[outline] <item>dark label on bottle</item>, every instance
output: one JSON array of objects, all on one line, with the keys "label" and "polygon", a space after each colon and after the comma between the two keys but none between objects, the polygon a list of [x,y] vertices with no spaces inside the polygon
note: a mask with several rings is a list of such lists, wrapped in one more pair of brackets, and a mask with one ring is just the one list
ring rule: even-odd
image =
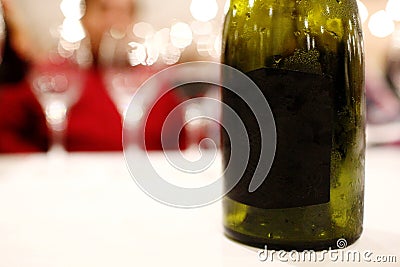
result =
[{"label": "dark label on bottle", "polygon": [[[266,178],[260,187],[255,191],[250,193],[248,189],[259,160],[261,145],[261,136],[257,120],[248,105],[238,96],[227,89],[223,89],[222,100],[236,112],[244,123],[249,136],[250,150],[249,162],[243,176],[237,185],[226,195],[230,198],[245,204],[261,208],[286,208],[297,207],[327,203],[330,199],[330,168],[332,145],[333,119],[333,80],[326,76],[287,70],[265,68],[246,73],[257,85],[264,95],[270,106],[275,120],[277,138],[275,158],[271,168]],[[222,145],[224,164],[228,163],[231,151],[231,145],[228,134],[222,130]],[[246,141],[238,145],[246,145]],[[229,175],[225,175],[225,179],[229,179]]]}]

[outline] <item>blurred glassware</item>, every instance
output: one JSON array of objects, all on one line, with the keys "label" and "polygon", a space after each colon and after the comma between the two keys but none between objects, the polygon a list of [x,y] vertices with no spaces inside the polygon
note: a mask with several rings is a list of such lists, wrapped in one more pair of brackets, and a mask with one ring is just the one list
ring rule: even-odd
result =
[{"label": "blurred glassware", "polygon": [[123,120],[127,108],[133,96],[142,83],[150,76],[147,74],[147,70],[139,71],[126,66],[126,68],[115,66],[109,66],[105,68],[103,73],[106,87],[111,98],[118,110]]},{"label": "blurred glassware", "polygon": [[215,148],[219,148],[219,120],[214,119],[220,117],[220,92],[219,87],[215,85],[195,83],[195,84],[186,85],[182,86],[180,90],[186,95],[187,99],[184,103],[185,120],[186,128],[188,132],[188,150],[196,150],[200,151],[202,147],[206,149]]},{"label": "blurred glassware", "polygon": [[75,53],[64,55],[57,51],[52,51],[46,59],[42,61],[34,63],[30,72],[29,77],[31,84],[31,88],[42,108],[44,112],[49,129],[51,132],[51,141],[49,153],[61,153],[65,151],[64,142],[68,118],[68,111],[78,100],[81,94],[83,77],[83,68],[78,62]]},{"label": "blurred glassware", "polygon": [[139,49],[135,45],[124,38],[122,39],[115,39],[110,36],[104,40],[101,47],[101,57],[100,66],[105,84],[108,92],[111,98],[118,110],[123,120],[127,108],[133,96],[137,90],[151,75],[150,67],[139,64],[133,64],[130,60],[130,56],[133,50]]},{"label": "blurred glassware", "polygon": [[[145,62],[146,58],[146,50],[141,57],[141,47],[135,43],[130,35],[124,32],[119,32],[111,31],[104,34],[100,45],[98,64],[105,86],[110,97],[120,114],[125,128],[130,133],[125,135],[125,139],[129,136],[131,140],[124,140],[124,144],[137,144],[142,135],[140,131],[146,122],[142,121],[145,116],[160,90],[159,84],[153,84],[149,90],[142,90],[138,92],[139,87],[155,72],[153,66],[147,66]],[[135,95],[137,104],[134,108],[134,117],[124,120],[128,107],[132,99]]]}]

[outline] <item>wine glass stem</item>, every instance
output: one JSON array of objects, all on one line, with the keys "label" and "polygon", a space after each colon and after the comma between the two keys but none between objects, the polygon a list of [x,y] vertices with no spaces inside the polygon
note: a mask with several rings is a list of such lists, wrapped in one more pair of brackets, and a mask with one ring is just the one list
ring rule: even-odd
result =
[{"label": "wine glass stem", "polygon": [[64,129],[54,128],[53,129],[53,125],[49,127],[51,127],[51,134],[52,134],[51,138],[51,142],[49,150],[49,153],[57,154],[66,152],[65,151],[64,144],[64,139],[65,131]]},{"label": "wine glass stem", "polygon": [[51,132],[49,153],[55,154],[58,153],[63,153],[66,151],[64,147],[64,143],[65,131],[67,124],[67,109],[65,103],[61,103],[54,102],[47,107],[46,112],[46,116],[48,127]]}]

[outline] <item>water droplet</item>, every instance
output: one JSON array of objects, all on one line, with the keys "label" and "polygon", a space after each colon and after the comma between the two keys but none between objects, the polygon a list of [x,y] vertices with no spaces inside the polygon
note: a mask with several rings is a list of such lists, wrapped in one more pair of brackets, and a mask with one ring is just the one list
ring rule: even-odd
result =
[{"label": "water droplet", "polygon": [[332,215],[333,215],[333,218],[338,219],[340,219],[343,215],[343,213],[339,211],[335,211]]},{"label": "water droplet", "polygon": [[327,233],[324,231],[323,231],[318,235],[321,237],[325,237]]},{"label": "water droplet", "polygon": [[295,33],[294,31],[295,36],[297,36],[297,37],[301,35],[301,32],[300,31],[296,31]]},{"label": "water droplet", "polygon": [[268,233],[267,236],[269,238],[273,238],[273,233]]},{"label": "water droplet", "polygon": [[246,16],[249,20],[251,16],[251,15],[249,11],[248,13],[247,11]]},{"label": "water droplet", "polygon": [[328,33],[336,39],[338,39],[339,38],[338,34],[337,34],[333,31],[331,31],[327,30]]}]

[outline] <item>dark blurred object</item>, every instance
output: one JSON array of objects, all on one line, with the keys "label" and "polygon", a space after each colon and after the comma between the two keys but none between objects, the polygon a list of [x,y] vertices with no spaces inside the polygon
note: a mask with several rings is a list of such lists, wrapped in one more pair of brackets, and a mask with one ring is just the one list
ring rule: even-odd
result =
[{"label": "dark blurred object", "polygon": [[[4,19],[2,22],[4,27],[1,33],[4,38],[2,44],[2,60],[0,66],[0,152],[31,152],[46,151],[48,147],[47,129],[44,115],[41,111],[40,106],[35,100],[30,90],[25,89],[30,87],[25,80],[25,77],[28,72],[30,66],[29,61],[22,57],[21,51],[17,51],[20,47],[22,34],[17,28],[16,21],[13,20],[13,13],[8,2],[3,1],[4,12],[2,14]],[[17,42],[19,44],[14,46]]]},{"label": "dark blurred object", "polygon": [[400,144],[400,28],[399,24],[392,36],[386,53],[385,64],[385,68],[381,70],[374,68],[366,73],[367,110],[368,125],[367,126],[367,141],[369,145],[396,145]]},{"label": "dark blurred object", "polygon": [[32,53],[27,48],[33,45],[29,41],[28,35],[18,16],[12,1],[6,0],[2,0],[0,4],[1,6],[2,16],[0,33],[1,35],[1,52],[2,52],[0,68],[0,84],[14,84],[22,81],[30,68],[29,63],[32,59]]},{"label": "dark blurred object", "polygon": [[387,55],[386,64],[386,79],[390,87],[400,100],[400,25],[397,25],[396,29],[392,35],[392,37],[388,51]]},{"label": "dark blurred object", "polygon": [[[396,122],[400,122],[400,26],[399,24],[392,35],[391,40],[387,49],[386,56],[383,69],[375,67],[375,65],[367,66],[366,71],[366,81],[367,111],[368,124],[381,125]],[[399,140],[400,138],[400,132],[399,135]]]},{"label": "dark blurred object", "polygon": [[385,78],[383,73],[379,73],[378,71],[366,71],[366,87],[367,109],[367,121],[369,125],[378,124],[385,124],[400,119],[400,102],[397,96],[389,86]]},{"label": "dark blurred object", "polygon": [[9,83],[17,83],[23,80],[28,71],[29,67],[28,62],[21,57],[13,48],[11,42],[12,35],[12,31],[9,31],[6,25],[5,37],[2,61],[0,65],[0,84]]}]

